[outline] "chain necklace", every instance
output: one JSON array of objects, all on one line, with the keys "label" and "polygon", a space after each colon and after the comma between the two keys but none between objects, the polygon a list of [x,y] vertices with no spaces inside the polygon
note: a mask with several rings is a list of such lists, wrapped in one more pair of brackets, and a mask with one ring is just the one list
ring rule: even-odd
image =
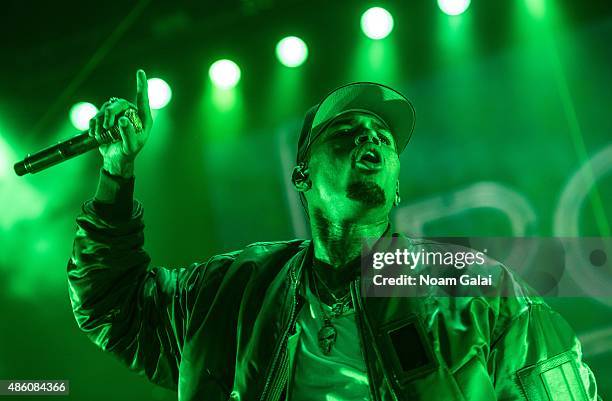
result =
[{"label": "chain necklace", "polygon": [[[312,279],[315,292],[321,313],[324,319],[323,325],[318,332],[317,338],[319,346],[324,355],[329,355],[334,344],[335,344],[337,337],[337,331],[332,323],[332,319],[342,316],[346,311],[350,309],[351,299],[350,291],[342,297],[338,298],[331,292],[329,288],[312,268]],[[320,297],[316,277],[325,286],[334,300],[330,316],[325,311]]]},{"label": "chain necklace", "polygon": [[[345,312],[344,309],[348,302],[347,302],[350,297],[350,291],[341,297],[340,298],[336,297],[334,293],[325,282],[321,277],[317,271],[313,268],[313,272],[316,277],[317,281],[321,283],[325,288],[328,293],[333,299],[332,312],[335,316],[334,317],[339,316]],[[317,295],[320,299],[318,292],[318,288],[315,282],[315,288],[317,291]]]}]

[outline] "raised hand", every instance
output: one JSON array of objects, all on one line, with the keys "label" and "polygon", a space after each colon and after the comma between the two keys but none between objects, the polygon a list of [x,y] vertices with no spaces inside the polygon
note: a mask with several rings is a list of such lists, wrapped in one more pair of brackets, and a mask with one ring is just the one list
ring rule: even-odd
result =
[{"label": "raised hand", "polygon": [[[103,166],[110,174],[126,177],[132,177],[135,157],[143,147],[148,139],[153,123],[149,104],[147,79],[144,70],[137,70],[137,79],[136,106],[124,99],[112,98],[103,105],[98,113],[90,120],[89,135],[99,139],[103,131],[118,125],[121,137],[121,141],[100,145],[99,150],[103,158]],[[130,108],[137,109],[138,115],[142,123],[142,130],[137,130],[129,119],[121,114]]]}]

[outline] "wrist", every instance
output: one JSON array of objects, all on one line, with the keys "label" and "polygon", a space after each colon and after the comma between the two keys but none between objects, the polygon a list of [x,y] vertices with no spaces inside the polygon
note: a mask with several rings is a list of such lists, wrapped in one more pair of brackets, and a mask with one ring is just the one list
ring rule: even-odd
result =
[{"label": "wrist", "polygon": [[93,201],[93,209],[99,216],[108,221],[123,220],[129,220],[132,214],[134,201],[133,197],[134,187],[134,178],[123,178],[118,175],[112,174],[103,168],[100,175],[97,189]]},{"label": "wrist", "polygon": [[112,161],[108,160],[104,160],[103,169],[107,171],[110,175],[118,176],[124,178],[130,178],[134,176],[134,161],[132,160]]}]

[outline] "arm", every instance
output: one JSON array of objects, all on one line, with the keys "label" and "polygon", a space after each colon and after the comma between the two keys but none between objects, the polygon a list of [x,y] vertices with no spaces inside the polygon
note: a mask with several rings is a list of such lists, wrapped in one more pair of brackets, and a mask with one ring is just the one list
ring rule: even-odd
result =
[{"label": "arm", "polygon": [[211,304],[228,262],[228,258],[214,258],[205,264],[195,264],[187,268],[173,270],[149,266],[150,258],[144,250],[142,207],[132,199],[134,178],[126,179],[111,175],[103,170],[95,199],[83,205],[83,212],[77,219],[78,228],[73,253],[68,265],[68,283],[73,311],[78,325],[98,347],[115,355],[131,369],[145,376],[154,383],[173,389],[177,389],[178,373],[188,317],[192,310],[195,294],[199,294],[198,313],[207,313],[200,308]]},{"label": "arm", "polygon": [[496,392],[499,400],[544,401],[570,400],[583,401],[598,401],[596,381],[591,371],[582,360],[581,346],[572,329],[562,317],[541,301],[527,302],[527,307],[511,320],[506,328],[492,345],[489,363]]},{"label": "arm", "polygon": [[135,106],[122,98],[107,102],[90,122],[90,135],[98,138],[103,130],[118,124],[122,141],[99,146],[104,165],[95,199],[84,204],[82,213],[77,220],[78,229],[71,258],[68,265],[68,282],[72,306],[78,325],[96,345],[117,356],[132,369],[144,375],[157,384],[176,389],[181,356],[189,314],[193,308],[194,292],[198,291],[198,311],[204,313],[211,304],[228,262],[228,258],[215,258],[203,265],[193,265],[188,268],[173,270],[149,266],[150,258],[144,250],[142,207],[133,200],[134,172],[134,159],[147,140],[152,126],[145,72],[140,70],[137,74],[137,92],[136,99],[138,115],[142,123],[142,130],[137,130],[127,118],[120,116],[124,111]]}]

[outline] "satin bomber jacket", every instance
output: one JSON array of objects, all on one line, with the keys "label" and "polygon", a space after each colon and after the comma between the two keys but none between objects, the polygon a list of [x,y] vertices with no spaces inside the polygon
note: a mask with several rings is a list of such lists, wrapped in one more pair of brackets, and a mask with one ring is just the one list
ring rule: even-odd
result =
[{"label": "satin bomber jacket", "polygon": [[[68,269],[69,294],[78,327],[100,348],[115,355],[130,368],[157,384],[177,390],[179,401],[214,400],[283,400],[288,373],[287,339],[293,330],[302,299],[299,285],[305,265],[311,256],[311,242],[306,240],[255,243],[241,250],[215,256],[205,262],[178,269],[150,267],[150,258],[144,250],[142,206],[134,200],[132,211],[124,216],[104,212],[103,203],[87,201],[77,221],[78,229]],[[598,400],[596,384],[589,367],[582,362],[580,344],[567,323],[543,302],[514,281],[510,271],[506,270],[505,284],[516,287],[514,297],[362,298],[358,281],[350,283],[361,346],[366,364],[372,400],[472,400],[520,400],[533,401],[556,400]]]}]

